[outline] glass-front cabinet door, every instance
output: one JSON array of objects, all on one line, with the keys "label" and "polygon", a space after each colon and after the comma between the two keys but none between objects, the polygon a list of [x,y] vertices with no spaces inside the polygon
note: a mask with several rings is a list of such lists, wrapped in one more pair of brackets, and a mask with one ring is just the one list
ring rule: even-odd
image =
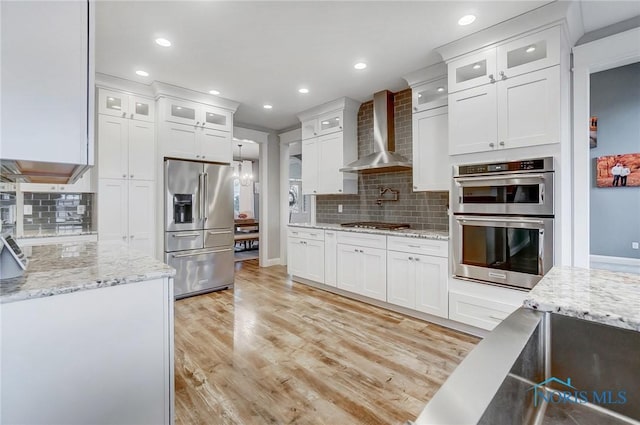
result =
[{"label": "glass-front cabinet door", "polygon": [[412,91],[413,97],[413,111],[417,112],[447,105],[448,96],[447,83],[447,78],[437,80],[414,87]]},{"label": "glass-front cabinet door", "polygon": [[121,117],[126,117],[129,111],[129,95],[122,93],[103,89],[99,89],[98,98],[98,110],[100,114],[104,114]]},{"label": "glass-front cabinet door", "polygon": [[202,108],[201,124],[206,128],[230,131],[231,115],[229,112],[216,108],[206,106]]},{"label": "glass-front cabinet door", "polygon": [[560,27],[558,26],[524,37],[518,39],[498,47],[497,54],[497,74],[496,79],[501,80],[555,65],[559,64],[560,60]]},{"label": "glass-front cabinet door", "polygon": [[330,134],[337,131],[341,131],[343,127],[343,111],[338,111],[329,113],[319,117],[318,120],[318,135]]},{"label": "glass-front cabinet door", "polygon": [[128,116],[133,119],[142,121],[153,122],[155,119],[155,104],[153,99],[148,99],[143,97],[135,96],[130,96],[129,101],[129,112]]},{"label": "glass-front cabinet door", "polygon": [[166,120],[177,123],[201,126],[201,119],[196,119],[197,115],[197,108],[196,104],[187,102],[181,102],[170,99],[166,104]]},{"label": "glass-front cabinet door", "polygon": [[495,72],[496,66],[496,48],[490,48],[490,49],[458,59],[449,63],[448,68],[448,83],[449,91],[453,92],[495,82],[496,78]]},{"label": "glass-front cabinet door", "polygon": [[318,119],[312,119],[308,120],[302,122],[301,130],[301,134],[302,140],[306,140],[318,136]]}]

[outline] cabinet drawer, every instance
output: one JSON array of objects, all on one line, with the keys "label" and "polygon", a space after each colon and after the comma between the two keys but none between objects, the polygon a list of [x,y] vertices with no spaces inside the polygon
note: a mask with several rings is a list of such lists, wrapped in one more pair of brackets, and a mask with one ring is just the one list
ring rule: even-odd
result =
[{"label": "cabinet drawer", "polygon": [[345,232],[337,232],[337,243],[342,244],[353,245],[361,247],[366,247],[375,248],[386,249],[386,236],[381,235],[369,234],[365,233]]},{"label": "cabinet drawer", "polygon": [[449,291],[449,319],[475,326],[482,329],[491,330],[520,306],[487,299],[467,294]]},{"label": "cabinet drawer", "polygon": [[308,239],[319,240],[324,240],[324,230],[320,229],[308,228],[292,227],[288,227],[288,236],[291,237]]},{"label": "cabinet drawer", "polygon": [[446,241],[425,239],[401,237],[392,236],[388,236],[387,241],[387,248],[388,250],[427,255],[441,257],[448,257],[448,242]]}]

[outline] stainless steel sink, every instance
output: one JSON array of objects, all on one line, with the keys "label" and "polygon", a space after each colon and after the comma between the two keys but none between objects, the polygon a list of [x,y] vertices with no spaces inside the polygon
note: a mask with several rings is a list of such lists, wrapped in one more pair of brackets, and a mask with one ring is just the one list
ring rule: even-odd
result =
[{"label": "stainless steel sink", "polygon": [[546,424],[573,425],[640,424],[640,333],[610,326],[550,313],[544,313],[522,308],[508,317],[469,354],[436,394],[416,420],[417,424]]}]

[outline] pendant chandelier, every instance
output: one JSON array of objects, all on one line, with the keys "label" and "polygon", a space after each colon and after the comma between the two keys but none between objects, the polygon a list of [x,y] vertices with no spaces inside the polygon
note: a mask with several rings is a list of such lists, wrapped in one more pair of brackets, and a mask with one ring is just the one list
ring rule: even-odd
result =
[{"label": "pendant chandelier", "polygon": [[247,186],[252,183],[253,177],[251,170],[247,171],[246,168],[243,172],[243,164],[241,148],[242,150],[242,144],[238,144],[239,150],[239,160],[238,167],[234,171],[233,177],[239,180],[240,184],[243,186]]}]

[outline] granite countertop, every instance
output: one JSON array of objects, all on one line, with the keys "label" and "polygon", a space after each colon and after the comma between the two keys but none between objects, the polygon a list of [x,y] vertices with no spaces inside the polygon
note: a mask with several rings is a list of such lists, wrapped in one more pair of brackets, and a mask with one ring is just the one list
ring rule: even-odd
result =
[{"label": "granite countertop", "polygon": [[15,238],[18,239],[27,239],[37,238],[60,237],[73,237],[89,235],[96,235],[99,233],[96,231],[80,231],[82,232],[66,233],[46,233],[26,234]]},{"label": "granite countertop", "polygon": [[530,292],[524,302],[524,306],[541,311],[556,313],[626,329],[640,331],[640,274],[612,272],[613,271],[555,266],[550,270]]},{"label": "granite countertop", "polygon": [[296,227],[311,228],[327,230],[335,230],[360,233],[364,233],[385,235],[407,237],[448,241],[449,237],[448,232],[443,231],[411,229],[393,230],[369,229],[363,228],[343,227],[338,223],[318,223],[314,224],[306,223],[291,223],[289,227]]},{"label": "granite countertop", "polygon": [[[167,265],[119,242],[76,242],[32,247],[27,271],[22,277],[0,280],[0,303],[5,303],[118,285],[174,276],[176,271]],[[29,253],[29,248],[25,248],[25,252]]]}]

